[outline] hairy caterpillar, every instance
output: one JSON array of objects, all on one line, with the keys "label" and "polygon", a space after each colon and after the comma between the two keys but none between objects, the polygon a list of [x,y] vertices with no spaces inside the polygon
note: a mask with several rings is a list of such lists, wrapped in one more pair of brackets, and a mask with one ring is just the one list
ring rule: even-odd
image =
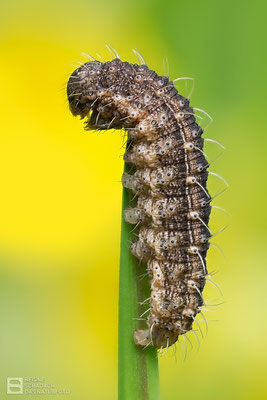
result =
[{"label": "hairy caterpillar", "polygon": [[176,342],[179,336],[191,330],[196,316],[201,311],[203,304],[202,292],[206,281],[207,270],[205,261],[211,235],[208,225],[211,208],[210,203],[212,199],[207,190],[206,185],[209,164],[205,158],[203,151],[202,129],[196,122],[194,110],[189,104],[189,100],[179,94],[173,82],[167,76],[159,76],[145,65],[131,64],[116,58],[109,62],[91,61],[84,64],[73,72],[68,81],[67,90],[70,110],[74,116],[87,117],[84,129],[125,129],[128,135],[127,148],[123,159],[134,167],[131,174],[123,173],[122,184],[138,196],[136,207],[125,210],[125,219],[129,224],[139,224],[138,240],[131,244],[131,252],[139,259],[146,262],[151,284],[150,311],[147,321],[148,329],[136,330],[134,334],[135,344],[142,346],[152,345],[161,348],[168,347]]}]

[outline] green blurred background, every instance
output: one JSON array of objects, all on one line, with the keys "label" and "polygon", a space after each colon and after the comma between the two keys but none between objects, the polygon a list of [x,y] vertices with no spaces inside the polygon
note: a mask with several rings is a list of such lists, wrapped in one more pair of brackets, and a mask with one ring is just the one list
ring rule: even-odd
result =
[{"label": "green blurred background", "polygon": [[[65,93],[65,83],[78,61],[85,62],[80,52],[98,53],[106,59],[111,59],[104,43],[113,44],[123,60],[136,61],[131,48],[137,48],[144,56],[149,66],[161,74],[163,57],[168,57],[171,79],[183,76],[195,77],[195,87],[191,105],[207,110],[215,119],[204,135],[222,142],[228,150],[211,168],[229,181],[231,188],[213,203],[229,210],[230,217],[214,209],[211,224],[213,232],[228,224],[229,228],[213,240],[224,250],[225,258],[212,246],[208,258],[209,271],[218,271],[214,278],[224,294],[224,300],[212,285],[208,284],[204,294],[208,303],[225,302],[206,314],[210,331],[198,350],[194,335],[189,336],[194,346],[183,362],[184,344],[177,345],[176,360],[171,348],[160,361],[162,399],[267,399],[266,362],[266,277],[266,185],[265,181],[266,153],[265,117],[266,113],[266,1],[164,1],[63,1],[11,0],[1,3],[1,23],[0,30],[1,52],[0,76],[1,84],[1,135],[0,166],[1,170],[0,229],[0,399],[8,398],[5,386],[6,377],[44,377],[46,382],[71,391],[69,395],[56,398],[114,400],[117,395],[117,335],[118,271],[119,259],[122,157],[122,133],[111,131],[99,134],[84,132],[82,122],[70,115]],[[208,142],[205,148],[211,160],[221,153],[220,147]],[[214,194],[223,187],[223,183],[211,176],[208,189]],[[183,95],[188,90],[182,82],[177,87]]]}]

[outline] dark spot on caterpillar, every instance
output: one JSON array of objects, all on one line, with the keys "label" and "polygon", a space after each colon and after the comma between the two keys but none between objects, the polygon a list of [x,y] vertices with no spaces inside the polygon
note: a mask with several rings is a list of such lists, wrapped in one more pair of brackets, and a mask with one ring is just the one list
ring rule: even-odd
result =
[{"label": "dark spot on caterpillar", "polygon": [[128,134],[128,145],[124,157],[125,161],[135,166],[135,171],[131,174],[123,174],[122,184],[138,195],[136,207],[125,210],[125,218],[128,223],[139,224],[138,240],[131,244],[131,251],[139,259],[146,262],[151,284],[150,311],[147,319],[148,329],[134,331],[135,343],[141,346],[152,345],[160,348],[169,346],[175,343],[179,336],[191,330],[196,316],[201,310],[203,303],[202,293],[207,273],[205,261],[211,235],[208,227],[211,199],[207,191],[206,184],[208,174],[206,170],[208,164],[202,151],[203,145],[202,130],[196,122],[194,111],[189,104],[189,100],[178,94],[173,82],[166,77],[161,77],[144,65],[137,65],[115,59],[109,62],[92,61],[86,63],[74,71],[69,80],[67,90],[70,109],[74,116],[86,117],[85,129],[125,129]]}]

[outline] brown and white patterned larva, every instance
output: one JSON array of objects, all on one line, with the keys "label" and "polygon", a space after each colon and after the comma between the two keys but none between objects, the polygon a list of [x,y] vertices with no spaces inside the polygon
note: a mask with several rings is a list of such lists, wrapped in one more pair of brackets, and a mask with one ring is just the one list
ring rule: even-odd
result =
[{"label": "brown and white patterned larva", "polygon": [[165,76],[159,76],[145,65],[130,64],[117,58],[109,62],[90,61],[86,63],[74,71],[69,80],[67,90],[70,109],[74,116],[88,117],[85,129],[125,129],[128,134],[128,144],[124,157],[125,161],[133,165],[133,174],[124,173],[122,180],[124,186],[132,190],[137,196],[137,207],[125,209],[125,220],[131,224],[139,224],[138,240],[132,243],[131,252],[139,259],[146,262],[151,284],[150,311],[147,321],[148,329],[134,331],[134,338],[137,345],[143,346],[152,345],[162,349],[175,343],[179,337],[192,329],[192,325],[203,304],[202,292],[205,284],[207,272],[205,259],[211,235],[208,227],[211,200],[206,187],[208,163],[202,150],[203,146],[202,130],[196,122],[193,109],[189,105],[189,100],[179,94],[173,82]]}]

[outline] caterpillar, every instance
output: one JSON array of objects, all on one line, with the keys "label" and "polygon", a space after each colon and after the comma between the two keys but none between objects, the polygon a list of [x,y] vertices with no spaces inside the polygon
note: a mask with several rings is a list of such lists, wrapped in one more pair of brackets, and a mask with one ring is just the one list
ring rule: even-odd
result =
[{"label": "caterpillar", "polygon": [[201,312],[204,303],[202,293],[207,277],[206,257],[211,235],[208,225],[211,209],[211,198],[206,187],[209,165],[203,151],[203,129],[197,124],[194,110],[190,105],[190,100],[178,93],[174,83],[166,76],[160,76],[144,63],[140,65],[122,61],[117,57],[111,61],[104,62],[93,59],[77,68],[70,77],[67,86],[67,93],[70,110],[74,116],[86,117],[85,130],[125,129],[128,137],[124,160],[132,166],[132,172],[122,174],[122,186],[131,190],[137,198],[136,206],[125,210],[125,220],[130,224],[138,224],[138,239],[131,244],[131,252],[140,260],[146,263],[149,276],[151,289],[149,314],[147,318],[147,328],[134,331],[134,339],[136,344],[143,347],[150,345],[160,348],[167,348],[175,343],[180,335],[184,335],[191,330],[197,314]]}]

